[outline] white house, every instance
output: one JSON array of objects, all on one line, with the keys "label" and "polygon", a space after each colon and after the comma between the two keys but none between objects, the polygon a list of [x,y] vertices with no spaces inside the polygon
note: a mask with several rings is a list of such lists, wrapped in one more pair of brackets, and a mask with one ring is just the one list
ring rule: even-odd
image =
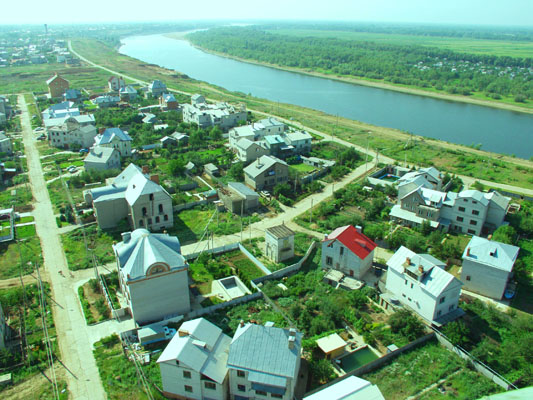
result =
[{"label": "white house", "polygon": [[196,124],[201,128],[205,128],[213,126],[217,126],[226,131],[236,126],[241,122],[247,121],[247,112],[245,106],[243,105],[236,107],[223,102],[214,104],[209,104],[205,102],[200,102],[198,98],[190,100],[192,104],[183,104],[183,121],[187,123],[192,123]]},{"label": "white house", "polygon": [[203,318],[200,318],[183,323],[176,334],[164,350],[158,360],[161,376],[164,396],[168,398],[193,399],[197,400],[212,399],[227,399],[228,391],[228,371],[227,362],[231,338],[224,334],[221,329]]},{"label": "white house", "polygon": [[293,329],[284,329],[275,327],[269,322],[267,326],[252,324],[245,324],[241,322],[231,342],[227,365],[229,370],[230,394],[230,400],[277,398],[275,399],[292,400],[294,396],[294,391],[297,383],[301,356],[301,346],[302,334]]},{"label": "white house", "polygon": [[163,234],[154,234],[144,229],[137,229],[132,232],[122,233],[123,241],[113,245],[121,290],[124,295],[133,318],[138,326],[190,312],[190,303],[188,281],[188,264],[181,254],[179,238]]},{"label": "white house", "polygon": [[121,100],[125,101],[129,101],[134,100],[137,98],[137,90],[130,85],[127,85],[119,90],[119,95]]},{"label": "white house", "polygon": [[246,163],[254,161],[264,155],[268,155],[269,151],[265,148],[261,146],[260,142],[255,142],[250,140],[246,138],[243,138],[238,141],[234,147],[238,160]]},{"label": "white house", "polygon": [[514,264],[516,261],[520,248],[515,246],[485,239],[474,235],[464,250],[461,274],[461,280],[463,283],[463,289],[477,293],[495,299],[501,299],[504,294],[508,281],[512,277]]},{"label": "white house", "polygon": [[308,154],[311,150],[311,146],[312,136],[308,133],[304,131],[299,131],[295,132],[291,132],[286,134],[282,136],[287,146],[292,146],[292,152],[295,154]]},{"label": "white house", "polygon": [[69,117],[64,119],[64,123],[56,126],[51,126],[47,128],[49,144],[54,147],[69,149],[74,147],[85,148],[91,147],[97,134],[96,128],[92,123],[83,124],[78,121],[78,117]]},{"label": "white house", "polygon": [[275,157],[265,155],[259,158],[248,166],[244,168],[245,180],[246,184],[256,190],[272,189],[276,184],[282,184],[287,182],[289,177],[288,168],[289,170],[288,164],[281,160]]},{"label": "white house", "polygon": [[266,257],[277,263],[294,257],[294,239],[295,233],[289,228],[283,224],[266,229],[265,238],[265,243]]},{"label": "white house", "polygon": [[385,400],[385,399],[378,387],[370,382],[352,375],[322,389],[320,388],[304,398],[303,400]]},{"label": "white house", "polygon": [[118,150],[121,156],[122,157],[126,157],[131,156],[132,148],[131,149],[132,138],[128,134],[128,133],[119,128],[108,128],[99,134],[94,138],[94,142],[95,146],[114,148]]},{"label": "white house", "polygon": [[427,321],[439,325],[450,321],[462,315],[462,310],[458,306],[462,283],[456,278],[444,270],[445,266],[443,262],[428,254],[417,254],[403,246],[387,261],[388,269],[386,283],[386,291],[391,293],[404,305],[410,308]]},{"label": "white house", "polygon": [[0,153],[12,154],[13,152],[13,148],[11,140],[11,138],[6,136],[4,133],[4,131],[0,131]]},{"label": "white house", "polygon": [[323,269],[335,269],[349,276],[357,279],[361,279],[371,267],[374,259],[374,251],[377,246],[374,242],[361,232],[361,228],[348,225],[336,229],[324,238],[322,242],[322,251],[321,264]]},{"label": "white house", "polygon": [[117,149],[105,147],[97,146],[92,148],[84,160],[84,167],[86,171],[93,169],[97,170],[120,169],[121,164],[121,160],[120,153]]},{"label": "white house", "polygon": [[159,97],[163,94],[167,92],[167,88],[165,84],[162,81],[158,80],[153,80],[148,87],[148,93],[152,95],[155,99]]},{"label": "white house", "polygon": [[108,86],[110,91],[117,92],[124,88],[125,86],[125,82],[123,78],[121,77],[113,76],[108,79]]},{"label": "white house", "polygon": [[92,100],[92,103],[98,106],[98,108],[102,108],[113,107],[117,105],[120,101],[120,97],[119,96],[107,95],[103,95],[97,97]]}]

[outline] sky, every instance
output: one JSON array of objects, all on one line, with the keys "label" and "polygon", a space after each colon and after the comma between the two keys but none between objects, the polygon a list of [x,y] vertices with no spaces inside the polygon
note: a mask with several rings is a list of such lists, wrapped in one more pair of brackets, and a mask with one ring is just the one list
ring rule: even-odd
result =
[{"label": "sky", "polygon": [[51,0],[21,0],[15,1],[1,0],[3,4],[0,16],[0,24],[47,24],[110,22],[167,21],[213,19],[236,20],[266,19],[287,20],[332,20],[378,22],[486,25],[533,26],[533,0],[151,0],[101,0],[79,1]]}]

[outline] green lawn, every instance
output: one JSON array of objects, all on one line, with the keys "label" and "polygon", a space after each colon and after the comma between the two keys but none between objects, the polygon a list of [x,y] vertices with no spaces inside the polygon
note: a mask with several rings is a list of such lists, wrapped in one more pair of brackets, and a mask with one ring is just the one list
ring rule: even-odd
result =
[{"label": "green lawn", "polygon": [[90,255],[86,253],[82,229],[84,229],[88,247],[93,250],[100,265],[106,264],[114,261],[114,255],[112,247],[113,241],[117,239],[107,233],[103,232],[95,225],[74,230],[61,236],[62,241],[68,263],[71,270],[77,270],[92,267],[92,261]]},{"label": "green lawn", "polygon": [[[61,179],[59,179],[47,185],[49,193],[50,199],[53,205],[56,212],[59,212],[59,208],[69,205],[68,197],[65,188],[63,187]],[[68,185],[74,203],[79,203],[84,201],[83,196],[83,188],[75,188],[71,185]],[[62,177],[67,181],[67,177]]]},{"label": "green lawn", "polygon": [[340,31],[301,29],[277,29],[266,31],[275,34],[305,37],[336,38],[344,40],[368,41],[394,45],[417,45],[447,49],[454,51],[475,54],[483,54],[499,56],[520,57],[530,57],[533,53],[533,43],[525,41],[509,41],[461,38],[396,34],[375,33],[344,31]]},{"label": "green lawn", "polygon": [[23,239],[35,236],[36,234],[36,230],[35,225],[24,225],[26,226],[15,227],[15,234],[17,239]]},{"label": "green lawn", "polygon": [[37,236],[33,236],[33,237],[15,242],[14,241],[7,243],[0,244],[0,279],[6,279],[19,276],[20,268],[22,265],[22,274],[24,275],[33,272],[34,266],[38,262],[41,266],[43,262],[40,241]]},{"label": "green lawn", "polygon": [[300,163],[302,164],[296,164],[290,165],[290,169],[292,169],[296,171],[300,174],[306,174],[315,170],[316,170],[316,168],[312,166],[306,164]]},{"label": "green lawn", "polygon": [[30,186],[22,186],[15,189],[9,188],[3,188],[0,192],[0,208],[10,208],[14,203],[16,211],[20,211],[25,210],[29,211],[33,208],[32,204],[33,196],[29,187]]}]

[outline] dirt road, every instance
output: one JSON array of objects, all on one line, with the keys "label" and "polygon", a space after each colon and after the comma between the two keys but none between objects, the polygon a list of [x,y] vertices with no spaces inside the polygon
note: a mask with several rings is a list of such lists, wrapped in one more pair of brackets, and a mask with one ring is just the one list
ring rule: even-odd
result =
[{"label": "dirt road", "polygon": [[106,395],[103,389],[92,351],[92,344],[87,333],[85,321],[76,293],[69,279],[60,275],[58,271],[68,271],[67,263],[60,239],[52,207],[43,174],[40,159],[30,121],[27,105],[23,96],[19,95],[18,102],[22,111],[21,122],[23,133],[23,140],[28,163],[29,177],[35,202],[34,211],[36,230],[41,242],[44,260],[44,267],[48,274],[52,289],[52,295],[57,305],[53,309],[54,318],[61,354],[62,361],[68,370],[66,376],[71,397],[75,399],[105,399]]}]

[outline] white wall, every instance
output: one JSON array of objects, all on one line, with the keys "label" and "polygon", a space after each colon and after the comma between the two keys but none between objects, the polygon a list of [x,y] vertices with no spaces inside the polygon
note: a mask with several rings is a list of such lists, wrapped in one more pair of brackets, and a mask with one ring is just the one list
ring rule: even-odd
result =
[{"label": "white wall", "polygon": [[[327,246],[328,242],[322,242],[322,255],[321,262],[322,268],[331,268],[343,272],[345,275],[352,276],[357,279],[361,279],[366,273],[372,265],[374,254],[373,250],[363,261],[361,259],[339,241],[335,240],[331,247]],[[327,264],[327,257],[331,257],[332,261],[331,265]],[[340,254],[341,248],[343,248],[343,255]],[[352,271],[353,275],[349,272]]]},{"label": "white wall", "polygon": [[[476,262],[464,257],[462,266],[461,279],[464,285],[463,288],[470,291],[495,299],[502,299],[510,273],[505,271],[482,264]],[[471,280],[466,280],[468,275]]]}]

